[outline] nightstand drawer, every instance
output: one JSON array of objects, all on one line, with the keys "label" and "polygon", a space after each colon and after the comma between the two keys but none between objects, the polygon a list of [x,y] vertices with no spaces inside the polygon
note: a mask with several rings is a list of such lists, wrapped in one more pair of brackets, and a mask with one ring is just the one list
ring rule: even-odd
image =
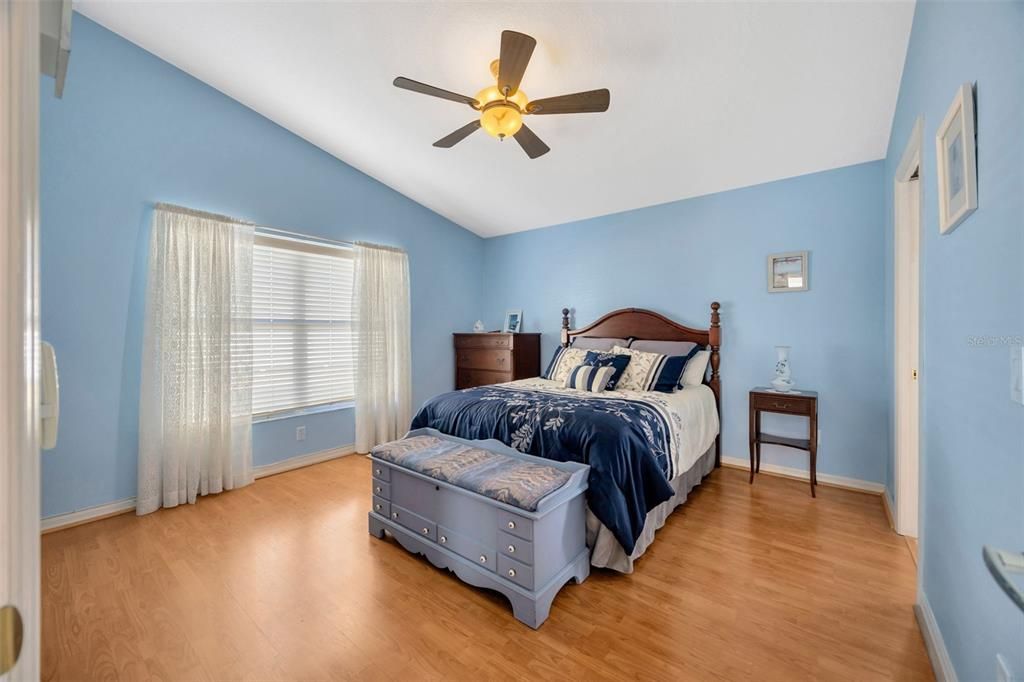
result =
[{"label": "nightstand drawer", "polygon": [[504,372],[510,372],[512,368],[512,352],[508,350],[503,350],[472,348],[458,349],[456,356],[457,367],[467,369],[490,370]]},{"label": "nightstand drawer", "polygon": [[810,416],[814,412],[815,400],[811,397],[803,397],[797,394],[776,394],[752,393],[750,397],[752,408],[767,411]]}]

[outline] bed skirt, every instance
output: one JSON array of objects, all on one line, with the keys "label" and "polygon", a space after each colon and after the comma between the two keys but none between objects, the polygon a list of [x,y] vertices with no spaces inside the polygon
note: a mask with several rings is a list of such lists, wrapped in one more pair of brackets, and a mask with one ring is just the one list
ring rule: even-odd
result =
[{"label": "bed skirt", "polygon": [[672,479],[670,483],[675,492],[673,496],[653,509],[647,514],[642,532],[631,555],[627,555],[610,530],[602,524],[588,508],[587,513],[587,544],[591,549],[591,566],[607,568],[623,573],[632,573],[635,561],[644,553],[654,540],[656,531],[662,527],[674,509],[685,502],[691,490],[713,471],[715,464],[714,443],[710,448],[685,472]]}]

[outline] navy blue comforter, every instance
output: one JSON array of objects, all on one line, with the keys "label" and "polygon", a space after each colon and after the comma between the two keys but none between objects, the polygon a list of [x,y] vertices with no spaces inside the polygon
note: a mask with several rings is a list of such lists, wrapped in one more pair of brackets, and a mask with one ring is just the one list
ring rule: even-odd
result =
[{"label": "navy blue comforter", "polygon": [[412,428],[430,427],[447,434],[466,439],[497,439],[524,453],[559,461],[575,461],[591,465],[587,502],[599,520],[611,530],[627,554],[631,554],[640,535],[648,512],[674,494],[668,480],[672,476],[670,449],[671,430],[665,416],[653,406],[640,401],[597,397],[582,398],[577,395],[511,386],[497,385],[444,393],[430,400],[413,418]]}]

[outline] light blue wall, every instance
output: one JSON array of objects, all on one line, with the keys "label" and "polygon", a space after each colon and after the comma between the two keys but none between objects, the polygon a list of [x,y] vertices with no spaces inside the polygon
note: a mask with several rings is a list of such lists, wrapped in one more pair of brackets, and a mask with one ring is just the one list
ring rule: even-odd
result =
[{"label": "light blue wall", "polygon": [[[923,587],[961,681],[995,679],[995,654],[1008,656],[1018,680],[1024,675],[1024,617],[998,589],[981,562],[982,545],[1024,550],[1024,407],[1010,401],[1009,346],[999,341],[991,345],[972,345],[971,337],[1024,336],[1024,2],[918,2],[885,167],[887,194],[887,263],[892,259],[892,179],[917,116],[924,116],[922,179],[924,198],[922,249],[922,459]],[[951,234],[939,236],[934,137],[960,83],[976,82],[979,209]]]},{"label": "light blue wall", "polygon": [[[62,406],[59,447],[43,455],[43,515],[48,516],[131,497],[135,494],[139,377],[146,265],[152,203],[166,201],[331,238],[372,241],[401,246],[409,252],[412,281],[414,403],[451,388],[453,374],[450,332],[471,327],[480,307],[481,239],[348,166],[222,94],[87,19],[74,14],[74,49],[63,100],[52,97],[52,81],[44,78],[41,101],[41,252],[42,336],[56,347],[61,372]],[[255,425],[254,456],[256,465],[353,442],[353,418],[350,410]],[[307,426],[307,441],[296,443],[293,427]]]},{"label": "light blue wall", "polygon": [[[497,326],[505,308],[524,308],[524,330],[542,331],[545,362],[557,344],[561,307],[575,308],[575,323],[582,325],[618,307],[647,307],[696,327],[707,327],[711,300],[722,302],[723,451],[726,456],[748,457],[748,390],[774,378],[774,345],[792,345],[791,359],[796,385],[820,391],[819,471],[881,483],[888,455],[887,416],[891,402],[883,380],[884,266],[882,163],[875,162],[493,239],[485,241],[485,269],[491,279],[485,299],[489,327]],[[810,250],[810,292],[768,294],[766,260],[770,253]],[[763,460],[806,470],[806,453],[766,446]],[[806,419],[766,416],[765,428],[794,435],[806,430]]]}]

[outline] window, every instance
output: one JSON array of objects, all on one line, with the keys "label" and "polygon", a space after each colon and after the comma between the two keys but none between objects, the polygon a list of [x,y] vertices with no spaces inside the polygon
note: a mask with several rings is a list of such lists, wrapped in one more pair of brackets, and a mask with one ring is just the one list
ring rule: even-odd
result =
[{"label": "window", "polygon": [[351,249],[295,239],[257,234],[253,258],[253,416],[260,416],[351,400],[354,395],[354,338],[352,302],[353,262]]}]

